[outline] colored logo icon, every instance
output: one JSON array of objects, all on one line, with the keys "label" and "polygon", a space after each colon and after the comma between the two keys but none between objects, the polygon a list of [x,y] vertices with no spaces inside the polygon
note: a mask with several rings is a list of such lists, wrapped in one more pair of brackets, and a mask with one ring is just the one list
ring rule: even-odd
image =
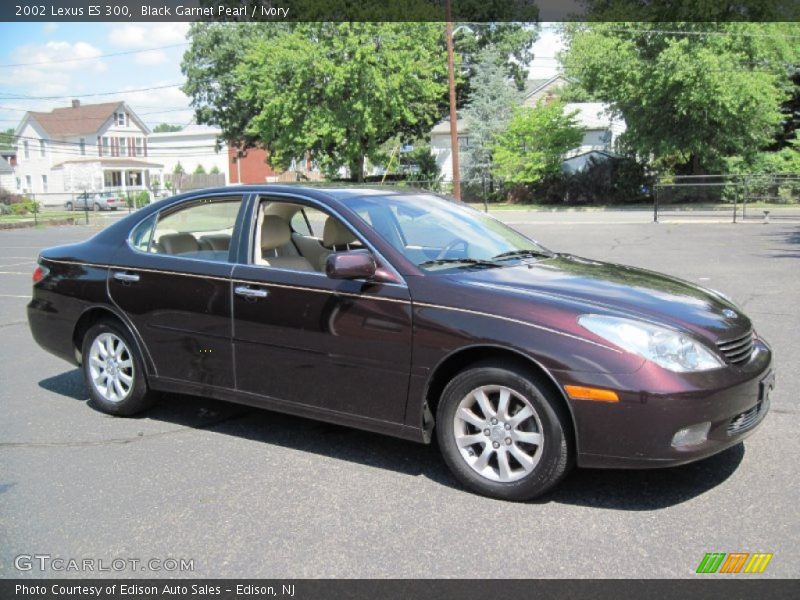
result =
[{"label": "colored logo icon", "polygon": [[706,553],[704,557],[697,568],[696,573],[701,574],[711,574],[715,573],[726,574],[732,574],[745,573],[750,574],[763,573],[774,555],[771,553]]}]

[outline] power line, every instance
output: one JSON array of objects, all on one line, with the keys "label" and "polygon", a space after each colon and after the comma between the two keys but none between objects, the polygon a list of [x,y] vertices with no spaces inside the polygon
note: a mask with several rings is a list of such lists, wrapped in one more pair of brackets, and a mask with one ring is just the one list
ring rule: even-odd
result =
[{"label": "power line", "polygon": [[15,95],[0,95],[0,100],[52,100],[91,97],[101,96],[122,95],[132,93],[141,92],[180,87],[185,84],[181,83],[175,83],[166,85],[135,89],[113,91],[82,94],[74,94],[54,96],[37,96]]},{"label": "power line", "polygon": [[681,35],[692,35],[701,36],[705,35],[728,36],[753,37],[763,37],[774,38],[778,37],[790,39],[800,39],[800,34],[761,33],[737,31],[696,31],[674,30],[644,29],[622,28],[600,28],[599,32],[637,33],[650,34]]},{"label": "power line", "polygon": [[[139,112],[137,110],[136,115],[141,116],[173,112],[190,111],[195,109],[188,107],[184,108],[178,107],[155,111]],[[4,106],[0,106],[0,110],[3,110],[19,112],[46,112],[44,111],[38,111],[27,109],[12,107]],[[63,120],[74,120],[73,118]],[[57,120],[61,120],[60,118]]]},{"label": "power line", "polygon": [[111,53],[88,57],[79,57],[54,61],[45,61],[24,63],[2,64],[0,68],[9,68],[33,66],[40,66],[62,64],[72,62],[86,61],[119,56],[129,55],[179,47],[190,45],[190,42],[185,42],[144,49],[125,51]]}]

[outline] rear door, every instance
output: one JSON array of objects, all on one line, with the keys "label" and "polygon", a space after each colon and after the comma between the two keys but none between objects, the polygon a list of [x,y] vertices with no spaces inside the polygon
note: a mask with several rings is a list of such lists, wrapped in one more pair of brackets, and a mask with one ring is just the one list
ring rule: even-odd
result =
[{"label": "rear door", "polygon": [[[329,411],[396,423],[404,421],[411,361],[412,315],[409,292],[402,279],[395,283],[333,280],[327,277],[313,255],[306,257],[315,270],[296,270],[256,264],[251,253],[233,271],[233,291],[234,341],[237,387],[241,391]],[[255,227],[250,227],[251,249],[255,252]],[[331,215],[323,206],[316,206],[326,218]],[[303,243],[294,246],[303,255]],[[287,218],[288,222],[298,223],[298,219]],[[311,232],[321,238],[321,232]]]},{"label": "rear door", "polygon": [[230,259],[230,250],[237,235],[237,221],[243,202],[241,193],[200,197],[165,210],[142,223],[134,230],[129,243],[114,262],[127,266],[112,269],[109,274],[109,290],[112,301],[124,311],[143,339],[154,363],[159,377],[214,387],[234,388],[231,337],[231,312],[230,289],[233,264]]}]

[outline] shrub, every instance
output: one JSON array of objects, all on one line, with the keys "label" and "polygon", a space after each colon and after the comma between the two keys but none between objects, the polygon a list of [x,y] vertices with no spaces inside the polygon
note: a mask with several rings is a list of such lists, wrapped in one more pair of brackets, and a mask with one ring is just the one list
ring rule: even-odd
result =
[{"label": "shrub", "polygon": [[23,200],[9,205],[9,213],[15,215],[26,215],[30,213],[39,212],[39,204],[33,200],[25,197]]},{"label": "shrub", "polygon": [[530,188],[535,201],[546,204],[590,205],[595,204],[622,204],[649,201],[653,182],[651,177],[647,175],[643,166],[632,159],[622,158],[612,158],[607,160],[599,161],[592,159],[584,170],[570,174],[562,173],[546,175],[541,181]]},{"label": "shrub", "polygon": [[150,194],[146,191],[139,191],[134,198],[134,204],[135,208],[140,208],[149,204],[150,202]]}]

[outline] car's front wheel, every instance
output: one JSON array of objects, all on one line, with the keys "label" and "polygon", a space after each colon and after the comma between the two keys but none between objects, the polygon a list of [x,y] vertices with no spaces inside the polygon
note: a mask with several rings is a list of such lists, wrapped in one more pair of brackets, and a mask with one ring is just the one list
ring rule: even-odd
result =
[{"label": "car's front wheel", "polygon": [[82,350],[82,363],[86,385],[91,399],[98,408],[107,413],[122,416],[133,415],[151,406],[155,399],[155,393],[150,390],[147,384],[141,359],[127,332],[119,325],[111,321],[102,321],[92,326],[85,335]]},{"label": "car's front wheel", "polygon": [[521,501],[541,495],[557,484],[567,473],[573,462],[569,420],[563,407],[545,382],[526,372],[512,368],[485,364],[475,366],[459,373],[444,389],[437,411],[437,438],[445,461],[460,482],[468,488],[481,494],[502,499]]},{"label": "car's front wheel", "polygon": [[65,206],[65,209],[68,211],[74,211],[75,209],[73,204],[71,203],[73,202],[67,202]]}]

